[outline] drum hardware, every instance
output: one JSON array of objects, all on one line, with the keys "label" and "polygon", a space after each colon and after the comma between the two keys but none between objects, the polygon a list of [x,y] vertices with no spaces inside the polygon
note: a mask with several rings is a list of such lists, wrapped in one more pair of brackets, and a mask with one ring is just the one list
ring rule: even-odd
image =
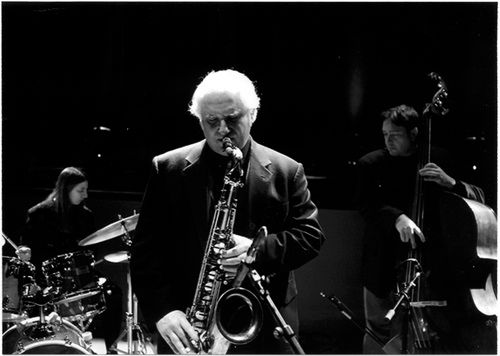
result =
[{"label": "drum hardware", "polygon": [[[117,261],[113,263],[126,263],[127,267],[127,302],[126,325],[117,339],[110,348],[110,351],[121,352],[127,354],[146,354],[146,347],[144,335],[138,323],[138,304],[136,296],[133,292],[131,279],[130,264],[130,251],[121,251],[117,253],[108,255],[104,258],[110,262]],[[120,223],[122,224],[122,230],[123,234],[122,241],[129,247],[132,245],[132,240],[126,223],[127,219],[121,219],[119,214]],[[127,342],[127,351],[120,350],[117,348],[118,344],[126,335]],[[137,222],[132,226],[135,228]],[[123,259],[125,255],[127,259]],[[139,216],[136,214],[132,216]]]},{"label": "drum hardware", "polygon": [[89,332],[82,333],[78,328],[71,323],[63,319],[54,312],[50,313],[47,317],[44,313],[43,307],[40,307],[40,316],[38,317],[27,319],[11,327],[3,333],[2,337],[3,343],[3,353],[8,354],[20,354],[24,353],[45,354],[92,354],[91,346],[92,334]]},{"label": "drum hardware", "polygon": [[8,257],[4,256],[2,259],[3,267],[2,290],[2,320],[5,322],[15,322],[26,318],[23,305],[29,297],[30,298],[38,292],[39,288],[35,282],[35,266],[29,262],[20,259],[15,257]]},{"label": "drum hardware", "polygon": [[101,287],[99,287],[94,290],[85,292],[84,296],[76,294],[75,296],[68,296],[64,299],[53,303],[55,309],[60,316],[66,320],[76,323],[81,331],[84,332],[88,329],[95,317],[106,310],[106,302],[104,293]]},{"label": "drum hardware", "polygon": [[[130,252],[127,250],[105,255],[104,260],[113,263],[125,263],[127,266],[127,298],[126,325],[119,336],[108,350],[128,354],[145,354],[146,346],[143,333],[138,323],[137,300],[132,288],[130,269]],[[125,218],[118,214],[118,221],[112,223],[86,237],[79,242],[79,246],[87,246],[109,240],[117,237],[121,237],[121,241],[129,248],[132,244],[132,239],[129,233],[136,229],[139,216],[134,210],[134,214]],[[126,336],[127,350],[125,351],[117,349],[118,343]],[[102,263],[102,260],[97,261]]]},{"label": "drum hardware", "polygon": [[[17,257],[2,256],[3,273],[2,277],[2,322],[16,322],[28,318],[23,311],[23,296],[28,296],[32,291],[31,284],[34,284],[35,266],[28,261],[24,261]],[[2,231],[2,246],[7,242],[13,247],[16,252],[20,248]]]},{"label": "drum hardware", "polygon": [[76,323],[78,327],[83,333],[87,333],[90,331],[86,331],[92,322],[95,316],[95,315],[90,316],[86,317],[86,316],[77,315],[73,318],[69,317],[65,317],[64,320],[68,320],[66,321]]}]

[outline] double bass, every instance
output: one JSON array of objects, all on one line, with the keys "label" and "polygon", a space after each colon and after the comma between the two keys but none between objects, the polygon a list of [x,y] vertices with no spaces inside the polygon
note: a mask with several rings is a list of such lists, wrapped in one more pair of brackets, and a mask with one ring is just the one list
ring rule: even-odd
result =
[{"label": "double bass", "polygon": [[496,354],[497,344],[497,337],[496,322],[498,311],[497,288],[497,220],[494,211],[484,204],[452,193],[442,195],[440,203],[441,235],[447,248],[447,257],[452,288],[449,298],[449,314],[452,321],[457,325],[456,329],[463,351],[469,353]]},{"label": "double bass", "polygon": [[[420,227],[431,241],[419,246],[415,249],[409,248],[405,257],[400,264],[402,272],[402,282],[397,286],[399,299],[393,311],[400,305],[403,310],[400,334],[388,343],[383,349],[388,353],[496,353],[496,319],[482,317],[483,311],[492,315],[496,312],[496,292],[493,287],[496,280],[491,261],[496,260],[496,219],[492,210],[478,202],[464,198],[452,193],[443,192],[439,201],[438,218],[431,221],[439,226],[440,242],[433,241],[435,231],[428,237],[426,228],[430,219],[426,215],[426,200],[428,185],[424,183],[423,178],[417,174],[416,178],[414,196],[410,217]],[[449,111],[445,104],[448,94],[446,84],[437,73],[429,73],[430,78],[437,83],[438,89],[422,114],[423,122],[419,145],[418,171],[431,161],[431,123],[433,118],[446,115]],[[436,292],[432,287],[432,279],[439,284],[446,286],[447,290]],[[461,280],[466,277],[469,279],[470,291]]]}]

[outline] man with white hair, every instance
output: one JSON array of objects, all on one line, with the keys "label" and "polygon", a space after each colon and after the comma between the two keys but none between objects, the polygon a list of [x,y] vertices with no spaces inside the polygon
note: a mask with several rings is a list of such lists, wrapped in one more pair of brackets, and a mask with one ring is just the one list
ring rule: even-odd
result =
[{"label": "man with white hair", "polygon": [[[131,267],[133,284],[145,320],[156,328],[160,335],[158,346],[158,353],[197,353],[196,346],[199,336],[184,313],[193,300],[214,210],[217,204],[230,158],[223,141],[229,139],[242,152],[243,185],[239,191],[232,237],[235,243],[217,262],[230,281],[236,275],[237,269],[261,226],[266,226],[269,234],[258,246],[254,266],[261,275],[269,276],[267,285],[270,295],[287,324],[298,334],[297,292],[293,271],[316,256],[325,238],[317,219],[317,208],[311,200],[303,165],[286,156],[259,144],[251,138],[250,131],[257,117],[260,101],[252,81],[243,74],[232,69],[210,72],[195,89],[189,110],[199,121],[205,140],[154,157],[151,175],[144,197],[132,250]],[[276,325],[268,309],[264,306],[263,326],[256,339],[243,346],[231,346],[228,353],[292,353],[293,350],[283,338],[274,338],[273,332]]]}]

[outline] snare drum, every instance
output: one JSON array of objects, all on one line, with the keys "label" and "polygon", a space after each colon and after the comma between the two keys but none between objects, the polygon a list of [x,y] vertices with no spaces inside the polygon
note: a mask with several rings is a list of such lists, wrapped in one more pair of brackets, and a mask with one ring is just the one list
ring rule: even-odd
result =
[{"label": "snare drum", "polygon": [[95,272],[94,265],[94,255],[89,251],[80,251],[59,255],[42,263],[42,271],[46,279],[48,287],[52,287],[55,301],[63,301],[70,297],[73,302],[79,298],[85,298],[89,295],[89,291],[93,290],[98,287],[98,278]]},{"label": "snare drum", "polygon": [[87,290],[84,296],[79,292],[72,294],[67,294],[65,299],[54,303],[55,309],[58,315],[72,322],[76,321],[85,320],[92,318],[106,310],[106,303],[104,294],[101,288],[96,288],[91,290]]},{"label": "snare drum", "polygon": [[46,324],[47,328],[47,332],[40,332],[40,320],[38,317],[29,319],[19,325],[13,326],[3,333],[2,337],[3,341],[3,354],[92,354],[90,344],[85,341],[79,329],[68,321],[63,320],[58,324]]},{"label": "snare drum", "polygon": [[16,321],[23,318],[23,297],[29,297],[31,294],[36,292],[35,283],[35,266],[29,262],[23,261],[15,257],[3,257],[2,260],[3,265],[2,286],[2,317],[3,322]]}]

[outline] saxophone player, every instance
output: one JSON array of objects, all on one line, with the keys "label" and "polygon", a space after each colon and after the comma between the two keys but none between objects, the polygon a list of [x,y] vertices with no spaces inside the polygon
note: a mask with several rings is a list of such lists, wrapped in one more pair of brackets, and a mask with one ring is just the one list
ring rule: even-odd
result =
[{"label": "saxophone player", "polygon": [[[251,136],[251,129],[256,119],[260,101],[253,83],[246,75],[234,70],[211,71],[199,84],[193,94],[189,110],[198,120],[204,136],[204,140],[161,154],[153,159],[150,177],[143,199],[131,255],[132,283],[145,321],[159,332],[158,353],[195,353],[199,336],[186,317],[186,311],[190,306],[195,292],[214,210],[220,196],[226,170],[230,161],[222,140],[229,138],[242,153],[243,185],[238,194],[238,204],[232,232],[234,246],[227,249],[217,261],[229,281],[234,276],[260,226],[266,226],[269,233],[258,247],[254,267],[260,273],[269,277],[268,289],[273,300],[287,323],[298,333],[297,292],[293,271],[318,255],[325,238],[318,220],[318,211],[311,199],[303,166],[294,160],[256,142]],[[283,338],[277,339],[272,335],[275,325],[270,312],[264,307],[263,325],[256,339],[245,345],[232,345],[227,353],[251,354],[292,353],[292,349]]]}]

